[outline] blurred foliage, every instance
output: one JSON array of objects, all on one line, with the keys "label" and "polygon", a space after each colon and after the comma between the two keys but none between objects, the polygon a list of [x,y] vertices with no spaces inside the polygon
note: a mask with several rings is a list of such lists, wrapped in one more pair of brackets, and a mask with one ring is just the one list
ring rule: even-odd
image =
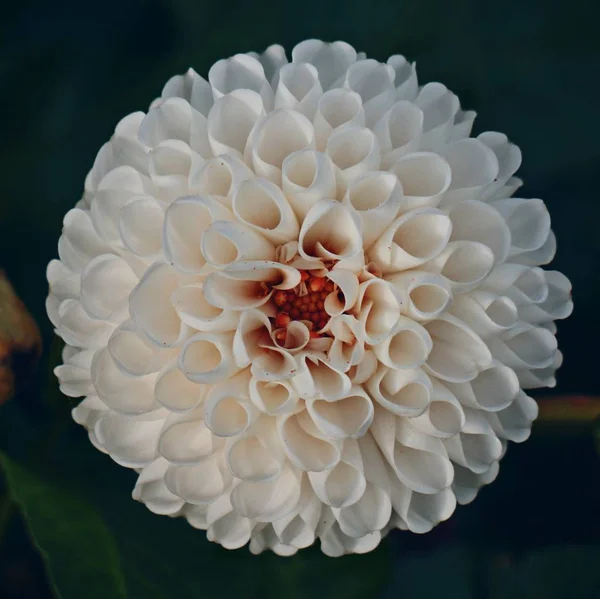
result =
[{"label": "blurred foliage", "polygon": [[[566,357],[555,394],[600,394],[594,341],[600,334],[596,295],[600,288],[599,201],[595,178],[600,166],[600,121],[597,117],[600,41],[597,31],[600,6],[592,0],[552,3],[541,0],[509,0],[501,4],[474,0],[306,0],[299,5],[272,0],[212,2],[197,0],[104,0],[101,5],[73,0],[27,0],[5,6],[0,24],[0,107],[3,117],[3,142],[0,146],[0,264],[40,326],[46,350],[38,379],[0,409],[0,447],[10,491],[0,482],[0,595],[3,599],[50,598],[42,567],[25,534],[28,529],[63,599],[95,597],[208,598],[242,594],[246,597],[416,598],[443,595],[446,599],[599,597],[598,564],[600,541],[598,460],[589,424],[558,428],[537,423],[530,442],[509,449],[497,481],[449,521],[425,536],[396,533],[370,555],[331,560],[312,550],[288,560],[269,555],[253,557],[245,550],[226,552],[182,521],[153,515],[130,498],[135,476],[92,448],[84,431],[70,421],[70,400],[59,395],[50,369],[59,360],[59,346],[50,354],[51,327],[45,316],[45,266],[55,255],[63,215],[79,198],[85,177],[98,150],[124,114],[146,108],[168,77],[191,66],[204,75],[213,61],[240,51],[258,50],[278,41],[289,49],[303,38],[343,39],[380,60],[399,52],[417,61],[421,80],[441,80],[460,95],[463,105],[478,110],[475,132],[490,129],[506,132],[523,150],[524,197],[543,197],[549,208],[560,247],[555,266],[574,281],[575,314],[559,327],[559,343]],[[24,515],[24,523],[11,507],[12,496]]]}]

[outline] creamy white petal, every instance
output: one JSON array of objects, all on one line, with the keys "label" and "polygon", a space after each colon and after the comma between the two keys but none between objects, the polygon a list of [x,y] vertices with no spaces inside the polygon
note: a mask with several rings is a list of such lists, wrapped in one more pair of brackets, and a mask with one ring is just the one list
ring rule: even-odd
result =
[{"label": "creamy white petal", "polygon": [[389,335],[373,346],[373,351],[381,363],[392,369],[412,369],[423,365],[426,361],[433,345],[432,339],[426,329],[410,318],[399,316]]},{"label": "creamy white petal", "polygon": [[213,384],[225,380],[240,370],[235,362],[232,349],[233,339],[233,332],[225,332],[223,333],[198,333],[189,338],[183,346],[178,361],[179,367],[190,381],[205,384]]},{"label": "creamy white petal", "polygon": [[181,321],[190,327],[200,331],[222,332],[236,330],[239,318],[239,313],[226,309],[218,308],[207,301],[204,293],[202,284],[186,285],[177,288],[171,296],[171,302]]},{"label": "creamy white petal", "polygon": [[292,51],[292,63],[298,63],[307,62],[312,64],[317,68],[323,89],[327,89],[337,82],[346,72],[349,66],[356,61],[356,51],[347,43],[340,41],[329,43],[314,39],[310,39],[297,44]]},{"label": "creamy white petal", "polygon": [[457,399],[448,387],[436,379],[432,379],[433,387],[431,401],[427,409],[422,415],[410,418],[411,424],[421,431],[434,437],[445,438],[451,437],[459,433],[463,428],[465,424],[465,416],[463,408]]},{"label": "creamy white petal", "polygon": [[270,415],[275,415],[281,413],[294,413],[305,408],[299,400],[299,397],[289,380],[277,381],[262,381],[254,377],[250,380],[249,389],[250,399],[259,410]]},{"label": "creamy white petal", "polygon": [[134,499],[143,503],[155,514],[175,516],[182,508],[185,502],[178,496],[169,491],[166,486],[164,480],[164,475],[168,467],[168,462],[161,458],[159,458],[154,461],[143,468],[136,482],[132,495]]},{"label": "creamy white petal", "polygon": [[184,75],[177,75],[168,80],[163,89],[161,94],[162,98],[178,97],[183,98],[189,102],[191,106],[206,117],[213,103],[213,98],[211,85],[202,77],[195,72],[191,67]]},{"label": "creamy white petal", "polygon": [[314,132],[312,124],[305,116],[294,110],[286,109],[279,109],[265,116],[257,122],[250,135],[245,150],[246,162],[251,164],[256,174],[269,180],[278,185],[281,185],[281,169],[283,162],[287,156],[294,152],[314,148]]},{"label": "creamy white petal", "polygon": [[249,429],[258,416],[258,411],[249,400],[249,386],[250,372],[246,370],[229,379],[225,382],[212,388],[207,394],[204,401],[204,421],[209,429],[218,437],[229,437],[241,435]]},{"label": "creamy white petal", "polygon": [[452,241],[446,246],[437,257],[422,265],[423,270],[442,275],[447,281],[453,293],[463,293],[481,284],[488,276],[494,267],[494,254],[488,246],[481,243],[470,241]]},{"label": "creamy white petal", "polygon": [[230,498],[227,493],[208,506],[204,520],[207,532],[207,539],[216,542],[229,549],[236,549],[246,544],[250,538],[252,532],[253,524],[250,520],[241,516],[233,510]]},{"label": "creamy white petal", "polygon": [[402,186],[404,197],[400,212],[426,207],[437,207],[451,183],[451,168],[447,161],[440,155],[429,152],[414,152],[401,157],[388,169],[397,176]]},{"label": "creamy white petal", "polygon": [[205,258],[201,250],[201,242],[203,234],[213,222],[233,219],[232,213],[224,206],[212,197],[199,195],[182,197],[174,201],[166,211],[163,229],[163,243],[165,259],[177,269],[185,273],[203,273],[209,271]]},{"label": "creamy white petal", "polygon": [[391,66],[395,72],[395,77],[394,82],[396,89],[396,96],[398,100],[413,100],[417,97],[418,89],[418,84],[415,65],[408,62],[404,56],[400,55],[393,55],[388,59],[387,64]]},{"label": "creamy white petal", "polygon": [[310,119],[314,117],[319,100],[323,92],[319,79],[319,73],[313,65],[305,63],[289,64],[282,67],[278,74],[278,82],[276,87],[274,104],[275,108],[288,108],[293,109]]},{"label": "creamy white petal", "polygon": [[402,302],[402,311],[407,317],[417,321],[430,320],[440,314],[449,306],[453,299],[447,279],[443,276],[422,271],[412,270],[408,272],[386,275],[385,280],[392,284],[394,292]]},{"label": "creamy white petal", "polygon": [[366,125],[372,127],[392,105],[395,99],[395,88],[393,83],[395,75],[393,67],[371,59],[357,61],[347,69],[344,86],[360,95],[362,101]]},{"label": "creamy white petal", "polygon": [[117,365],[106,348],[98,351],[95,355],[91,365],[91,379],[98,396],[107,406],[116,412],[124,414],[141,414],[149,412],[157,408],[154,393],[154,386],[156,379],[156,374],[150,374],[140,377],[133,377],[122,372]]},{"label": "creamy white petal", "polygon": [[457,295],[453,301],[450,312],[471,327],[475,333],[484,338],[501,333],[514,327],[519,317],[517,308],[510,298],[493,294],[485,291],[474,291],[470,294]]},{"label": "creamy white petal", "polygon": [[446,382],[445,384],[454,394],[463,406],[490,412],[496,412],[507,408],[513,401],[519,390],[519,383],[515,371],[499,362],[495,362],[491,367],[480,372],[472,381],[463,383],[452,383]]},{"label": "creamy white petal", "polygon": [[441,202],[442,206],[446,207],[465,200],[476,200],[480,192],[495,181],[499,173],[499,165],[497,155],[487,146],[477,139],[467,138],[454,142],[445,148],[442,154],[450,166],[452,175],[451,183],[448,189],[444,194]]},{"label": "creamy white petal", "polygon": [[209,386],[190,380],[179,367],[177,360],[173,360],[162,369],[157,377],[154,389],[154,394],[157,402],[172,412],[184,412],[193,409],[200,403],[207,393]]},{"label": "creamy white petal", "polygon": [[311,472],[321,472],[331,469],[339,462],[341,455],[341,442],[328,438],[319,431],[306,411],[297,414],[277,416],[277,422],[278,430],[281,438],[284,450],[289,460],[299,469]]},{"label": "creamy white petal", "polygon": [[198,505],[209,504],[218,500],[230,483],[230,475],[222,463],[223,459],[216,454],[194,465],[170,465],[165,474],[165,483],[169,491],[190,503]]},{"label": "creamy white petal", "polygon": [[452,223],[447,215],[438,210],[431,208],[415,209],[406,213],[395,220],[368,251],[369,259],[375,262],[381,269],[384,274],[397,272],[421,265],[437,257],[445,248],[449,240],[452,230]]},{"label": "creamy white petal", "polygon": [[381,152],[378,140],[370,129],[347,124],[335,130],[327,141],[325,152],[339,170],[339,185],[343,188],[362,175],[379,168],[381,160]]},{"label": "creamy white petal", "polygon": [[373,172],[367,174],[350,184],[343,199],[343,203],[352,207],[359,215],[362,221],[363,241],[363,246],[366,250],[372,245],[397,215],[403,200],[402,190],[397,178],[391,173]]},{"label": "creamy white petal", "polygon": [[299,255],[306,259],[322,258],[332,260],[341,260],[356,256],[362,249],[361,225],[358,216],[347,207],[331,199],[323,199],[316,202],[307,213],[299,233]]},{"label": "creamy white petal", "polygon": [[336,177],[333,163],[327,155],[313,150],[300,150],[287,156],[282,164],[282,189],[297,217],[302,221],[312,205],[319,200],[325,198],[336,198]]},{"label": "creamy white petal", "polygon": [[398,101],[374,125],[373,130],[378,138],[382,152],[382,167],[388,168],[397,162],[400,158],[417,150],[419,145],[423,124],[423,113],[421,109],[409,101]]},{"label": "creamy white petal", "polygon": [[250,133],[256,122],[265,113],[262,97],[257,93],[247,89],[238,89],[218,99],[210,111],[207,124],[208,138],[213,155],[228,154],[236,158],[243,159],[244,150]]},{"label": "creamy white petal", "polygon": [[223,447],[224,441],[212,434],[203,419],[203,408],[198,408],[181,415],[175,414],[168,417],[160,434],[158,445],[158,451],[169,463],[179,465],[193,464],[208,458]]},{"label": "creamy white petal", "polygon": [[366,489],[366,479],[364,475],[364,467],[357,440],[345,440],[341,457],[337,465],[331,469],[320,472],[309,472],[308,476],[313,489],[321,501],[327,505],[336,508],[342,508],[356,503],[363,495]]},{"label": "creamy white petal", "polygon": [[421,149],[434,150],[442,146],[449,138],[453,124],[454,118],[459,108],[459,99],[441,83],[427,83],[420,90],[415,102],[423,111],[424,115],[423,126],[423,134],[420,145]]},{"label": "creamy white petal", "polygon": [[364,385],[372,398],[392,414],[411,417],[420,415],[426,410],[432,398],[433,388],[431,380],[421,369],[399,370],[394,370],[380,364],[376,372]]},{"label": "creamy white petal", "polygon": [[315,133],[316,146],[319,151],[324,151],[333,132],[345,125],[350,126],[363,126],[365,122],[365,116],[360,95],[352,90],[337,88],[325,92],[319,100],[313,122]]},{"label": "creamy white petal", "polygon": [[157,447],[159,434],[162,428],[165,415],[162,411],[136,416],[127,416],[110,412],[105,413],[95,424],[94,431],[99,442],[117,463],[130,468],[140,468],[149,464],[159,455]]},{"label": "creamy white petal", "polygon": [[242,182],[233,198],[232,205],[233,213],[239,221],[271,241],[278,244],[297,238],[299,229],[298,221],[290,205],[279,188],[268,180],[256,178]]},{"label": "creamy white petal", "polygon": [[127,374],[134,376],[141,376],[158,371],[171,360],[177,356],[177,350],[153,344],[132,321],[126,321],[114,330],[107,342],[108,349],[115,363]]},{"label": "creamy white petal", "polygon": [[489,367],[492,362],[492,356],[486,344],[468,327],[462,321],[448,314],[437,318],[424,325],[433,342],[433,346],[425,366],[426,371],[445,381],[454,382],[466,382],[474,379],[480,371]]},{"label": "creamy white petal", "polygon": [[361,387],[355,386],[349,391],[347,395],[333,402],[322,399],[308,400],[307,405],[307,410],[315,424],[323,434],[333,439],[357,438],[363,436],[372,422],[374,410],[371,399]]},{"label": "creamy white petal", "polygon": [[122,321],[126,316],[128,310],[127,301],[130,294],[138,282],[138,278],[125,260],[113,255],[101,255],[91,260],[86,267],[81,276],[81,304],[86,313],[93,318],[117,323]]},{"label": "creamy white petal", "polygon": [[550,366],[553,362],[557,347],[556,337],[548,330],[521,322],[509,331],[489,341],[490,348],[495,358],[510,367],[517,369],[538,369]]},{"label": "creamy white petal", "polygon": [[313,399],[322,398],[328,401],[335,401],[341,399],[350,391],[351,381],[347,375],[334,369],[324,356],[315,355],[305,350],[295,356],[297,367],[296,371],[291,382],[301,398],[306,399]]},{"label": "creamy white petal", "polygon": [[490,203],[505,219],[511,234],[511,256],[540,249],[546,241],[550,233],[550,216],[543,201],[538,199],[507,198]]},{"label": "creamy white petal", "polygon": [[237,54],[230,58],[217,61],[211,68],[207,77],[212,87],[215,101],[237,90],[251,90],[259,94],[266,109],[271,110],[273,103],[273,90],[266,79],[263,67],[258,60],[248,55],[242,54]]},{"label": "creamy white petal", "polygon": [[511,244],[511,233],[502,215],[490,205],[481,202],[468,200],[459,203],[449,209],[449,216],[453,224],[451,241],[468,241],[481,243],[489,247],[493,252],[496,263],[502,263],[509,255]]}]

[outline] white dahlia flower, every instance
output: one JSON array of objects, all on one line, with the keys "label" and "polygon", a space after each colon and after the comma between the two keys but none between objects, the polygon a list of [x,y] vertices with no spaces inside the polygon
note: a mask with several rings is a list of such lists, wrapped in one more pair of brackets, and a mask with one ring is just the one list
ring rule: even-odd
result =
[{"label": "white dahlia flower", "polygon": [[100,152],[86,180],[84,198],[66,215],[57,259],[49,264],[47,312],[66,345],[63,364],[55,370],[64,394],[86,397],[72,412],[97,448],[140,474],[132,495],[155,513],[183,517],[223,546],[290,555],[320,539],[322,550],[330,556],[371,551],[391,528],[426,533],[495,478],[507,441],[525,441],[538,408],[522,389],[551,386],[560,360],[553,321],[571,313],[570,282],[559,272],[540,269],[554,256],[555,240],[543,201],[511,197],[521,182],[513,176],[521,161],[520,150],[497,131],[469,137],[475,114],[461,109],[458,98],[439,82],[419,86],[414,65],[398,54],[383,63],[365,57],[346,43],[309,40],[296,45],[289,63],[281,46],[272,46],[263,54],[240,54],[212,65],[206,81],[192,70],[169,80],[148,111],[125,116]]}]

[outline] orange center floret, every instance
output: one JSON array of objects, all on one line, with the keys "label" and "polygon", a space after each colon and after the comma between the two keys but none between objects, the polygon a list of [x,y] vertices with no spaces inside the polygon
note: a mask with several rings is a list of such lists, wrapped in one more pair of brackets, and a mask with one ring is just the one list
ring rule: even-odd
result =
[{"label": "orange center floret", "polygon": [[295,289],[286,291],[280,290],[274,291],[273,300],[277,308],[277,314],[275,318],[275,325],[279,328],[285,328],[293,320],[302,320],[311,322],[313,326],[313,333],[325,327],[330,318],[324,308],[324,303],[328,295],[336,290],[337,286],[330,280],[324,277],[319,277],[311,274],[307,271],[301,271],[302,283]]}]

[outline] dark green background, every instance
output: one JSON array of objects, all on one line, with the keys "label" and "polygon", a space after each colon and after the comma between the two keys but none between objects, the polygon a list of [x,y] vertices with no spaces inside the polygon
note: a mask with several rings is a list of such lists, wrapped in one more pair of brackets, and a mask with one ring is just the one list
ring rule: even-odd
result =
[{"label": "dark green background", "polygon": [[[589,430],[551,431],[537,425],[530,443],[510,449],[497,482],[447,524],[423,538],[399,533],[370,557],[326,561],[316,555],[284,561],[273,558],[249,559],[246,550],[229,553],[210,546],[180,522],[152,516],[128,498],[134,477],[88,447],[83,432],[68,421],[69,404],[45,378],[52,333],[43,308],[46,294],[45,265],[54,257],[63,215],[77,200],[96,153],[123,115],[146,107],[170,76],[191,66],[205,76],[213,61],[240,51],[259,50],[274,42],[289,49],[304,38],[342,39],[380,60],[399,52],[416,61],[421,81],[440,80],[459,95],[464,107],[477,109],[476,133],[488,129],[503,131],[523,150],[524,197],[543,197],[549,208],[560,247],[554,265],[574,282],[575,313],[559,327],[559,344],[566,357],[554,393],[600,394],[598,343],[600,279],[599,188],[600,167],[599,4],[590,0],[564,2],[459,0],[278,2],[118,0],[53,2],[30,0],[3,6],[0,21],[0,263],[42,328],[46,351],[39,381],[0,411],[0,448],[46,478],[33,504],[57,508],[43,521],[52,538],[78,538],[79,525],[67,505],[81,497],[115,543],[130,597],[213,597],[219,590],[216,580],[227,580],[222,596],[240,590],[248,597],[303,597],[327,591],[334,597],[430,597],[438,589],[447,597],[590,597],[599,595],[600,503],[599,464]],[[18,518],[11,518],[0,551],[0,597],[47,597],[44,576]],[[52,567],[57,582],[63,574],[79,593],[63,597],[93,597],[84,587],[85,574],[72,581],[73,571],[89,557],[85,545],[70,552],[59,546]],[[69,498],[55,499],[57,488]]]}]

